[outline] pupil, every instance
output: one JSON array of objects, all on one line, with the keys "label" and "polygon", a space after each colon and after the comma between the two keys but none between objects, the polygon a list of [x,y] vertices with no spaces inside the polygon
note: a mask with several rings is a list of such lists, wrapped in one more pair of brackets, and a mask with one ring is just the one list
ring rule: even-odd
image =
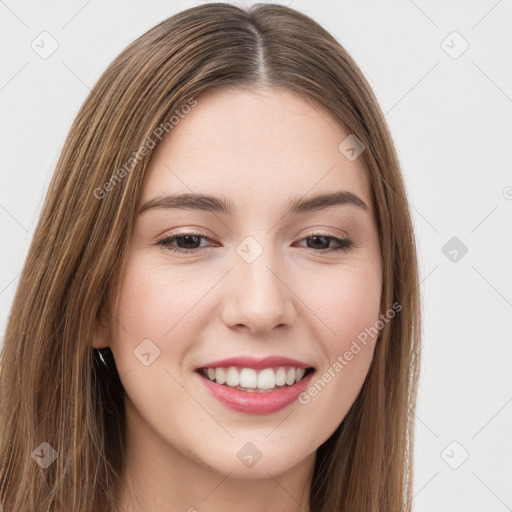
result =
[{"label": "pupil", "polygon": [[[322,236],[315,236],[310,239],[313,241],[323,240],[324,242],[323,246],[324,245],[325,246],[326,237]],[[314,243],[313,245],[315,245]]]},{"label": "pupil", "polygon": [[186,248],[191,248],[187,246],[189,245],[187,242],[188,239],[189,243],[191,239],[197,239],[199,238],[195,235],[186,235],[181,238],[182,241],[185,241]]}]

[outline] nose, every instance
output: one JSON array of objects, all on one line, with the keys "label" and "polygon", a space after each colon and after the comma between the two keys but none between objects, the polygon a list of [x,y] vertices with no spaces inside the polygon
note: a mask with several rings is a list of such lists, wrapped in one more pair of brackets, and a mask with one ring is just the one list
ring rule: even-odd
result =
[{"label": "nose", "polygon": [[278,265],[275,258],[271,257],[270,251],[264,251],[254,262],[248,263],[235,254],[234,267],[230,273],[229,284],[227,291],[228,298],[223,311],[223,321],[228,327],[235,328],[247,327],[255,334],[268,334],[276,327],[291,326],[297,317],[295,305],[295,298],[290,281],[290,273],[285,270],[282,264]]}]

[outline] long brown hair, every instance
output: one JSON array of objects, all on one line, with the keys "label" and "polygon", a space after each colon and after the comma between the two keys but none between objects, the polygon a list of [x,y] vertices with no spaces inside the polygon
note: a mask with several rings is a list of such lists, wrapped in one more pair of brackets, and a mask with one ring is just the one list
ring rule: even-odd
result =
[{"label": "long brown hair", "polygon": [[[387,311],[397,302],[402,310],[382,330],[364,386],[339,428],[318,450],[309,500],[312,512],[410,511],[412,494],[413,430],[420,355],[420,295],[414,234],[401,171],[391,136],[375,97],[359,68],[336,39],[309,17],[290,8],[268,3],[243,8],[225,3],[209,3],[185,10],[161,22],[129,45],[104,72],[82,106],[64,144],[20,278],[8,322],[0,363],[0,497],[5,511],[115,511],[115,491],[122,475],[125,434],[124,391],[110,351],[106,351],[108,367],[103,366],[91,344],[101,312],[116,298],[147,165],[160,128],[174,129],[169,120],[204,92],[226,86],[250,87],[254,85],[286,88],[324,107],[367,147],[361,155],[373,192],[382,256],[383,286],[380,311]],[[37,460],[53,461],[46,467]]]}]

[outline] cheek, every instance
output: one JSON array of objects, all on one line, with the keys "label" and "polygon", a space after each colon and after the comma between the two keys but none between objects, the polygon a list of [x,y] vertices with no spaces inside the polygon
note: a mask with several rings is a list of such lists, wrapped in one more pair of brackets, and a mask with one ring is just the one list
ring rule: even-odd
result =
[{"label": "cheek", "polygon": [[315,289],[318,291],[313,295],[309,292],[309,298],[312,304],[311,309],[319,319],[318,324],[323,326],[321,338],[324,342],[324,347],[331,361],[334,353],[347,350],[352,340],[367,328],[375,324],[379,317],[382,286],[380,273],[375,265],[354,264],[340,267],[338,271],[330,273],[316,281]]},{"label": "cheek", "polygon": [[344,288],[336,305],[334,301],[331,312],[336,336],[335,344],[338,351],[343,350],[347,350],[350,342],[358,337],[366,329],[375,324],[378,319],[380,306],[381,290],[379,283],[369,279],[365,276],[355,274],[347,277],[343,282]]},{"label": "cheek", "polygon": [[[123,281],[118,308],[116,312],[115,333],[112,343],[112,347],[120,375],[125,372],[141,365],[134,356],[141,343],[146,343],[152,359],[158,354],[155,363],[160,362],[163,351],[162,340],[167,339],[165,334],[169,332],[180,317],[184,305],[182,300],[176,300],[177,294],[172,290],[178,283],[163,278],[161,274],[155,266],[143,265],[142,258],[133,257],[130,262],[123,277]],[[152,344],[143,340],[151,340]]]},{"label": "cheek", "polygon": [[[147,386],[136,385],[151,381],[151,386],[173,396],[181,392],[179,385],[169,375],[179,375],[187,361],[187,354],[200,337],[200,331],[211,318],[212,312],[205,297],[215,282],[214,277],[204,272],[199,274],[191,269],[187,274],[180,266],[170,267],[156,261],[150,261],[142,255],[133,254],[125,272],[114,324],[114,334],[111,345],[119,375],[127,389],[133,393],[142,395]],[[126,381],[122,380],[124,375],[130,378]]]},{"label": "cheek", "polygon": [[321,333],[317,332],[318,339],[322,340],[322,351],[324,356],[316,375],[298,401],[310,412],[308,426],[312,435],[316,432],[322,432],[325,438],[332,434],[344,418],[354,403],[368,373],[379,331],[375,327],[379,319],[381,290],[381,276],[377,266],[356,265],[352,267],[348,265],[338,272],[331,274],[331,279],[321,283],[322,293],[317,295],[318,317],[323,319]]},{"label": "cheek", "polygon": [[205,292],[205,285],[199,282],[195,288],[179,289],[184,280],[179,270],[164,269],[156,263],[149,264],[142,256],[133,255],[127,267],[123,279],[123,284],[115,320],[114,335],[111,345],[119,375],[130,401],[144,418],[151,418],[150,424],[158,424],[171,413],[170,407],[179,407],[182,412],[186,413],[189,407],[193,408],[190,398],[179,383],[181,379],[178,367],[191,344],[197,319],[194,315],[194,307]]},{"label": "cheek", "polygon": [[117,314],[120,323],[125,330],[119,332],[121,338],[130,337],[134,341],[152,337],[160,342],[173,337],[173,332],[178,331],[183,323],[189,324],[189,315],[194,306],[205,291],[205,284],[199,281],[195,287],[190,284],[192,280],[187,280],[187,287],[183,286],[184,279],[179,270],[172,270],[162,268],[157,264],[149,264],[141,258],[133,258],[126,272]]},{"label": "cheek", "polygon": [[352,267],[347,265],[321,283],[321,293],[316,294],[315,308],[311,308],[321,321],[316,323],[321,327],[316,334],[322,345],[323,360],[321,361],[317,377],[322,381],[313,392],[315,396],[321,392],[323,401],[332,401],[331,406],[339,409],[340,417],[344,415],[355,398],[366,376],[372,359],[376,341],[379,333],[377,329],[380,311],[381,285],[380,274],[375,266],[356,265]]}]

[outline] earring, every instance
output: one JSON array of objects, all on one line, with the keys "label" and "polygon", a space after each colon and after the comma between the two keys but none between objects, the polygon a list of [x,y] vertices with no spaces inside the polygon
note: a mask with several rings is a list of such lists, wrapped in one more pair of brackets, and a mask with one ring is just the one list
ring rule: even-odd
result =
[{"label": "earring", "polygon": [[103,355],[103,350],[108,349],[108,347],[94,347],[94,350],[96,350],[98,355],[105,367],[108,367],[108,365]]}]

